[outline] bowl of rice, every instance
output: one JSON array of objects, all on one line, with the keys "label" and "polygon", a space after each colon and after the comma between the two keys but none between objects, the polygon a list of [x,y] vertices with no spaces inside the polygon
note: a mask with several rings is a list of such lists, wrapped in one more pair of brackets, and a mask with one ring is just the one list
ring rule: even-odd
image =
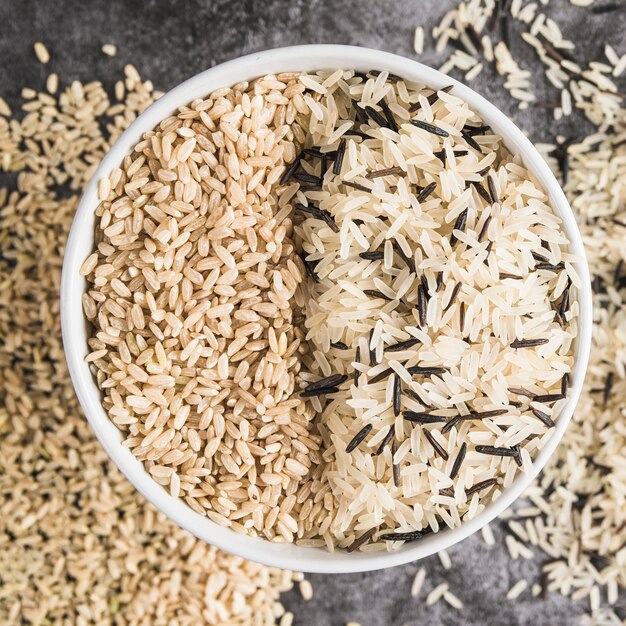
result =
[{"label": "bowl of rice", "polygon": [[61,291],[63,339],[73,384],[90,425],[118,468],[156,508],[199,538],[242,557],[285,569],[334,573],[373,570],[417,560],[448,547],[480,529],[512,503],[542,469],[562,437],[576,405],[588,360],[592,323],[589,273],[575,219],[558,183],[533,145],[505,115],[468,87],[417,62],[372,49],[315,44],[256,53],[207,70],[165,94],[132,123],[102,161],[77,210],[65,253]]}]

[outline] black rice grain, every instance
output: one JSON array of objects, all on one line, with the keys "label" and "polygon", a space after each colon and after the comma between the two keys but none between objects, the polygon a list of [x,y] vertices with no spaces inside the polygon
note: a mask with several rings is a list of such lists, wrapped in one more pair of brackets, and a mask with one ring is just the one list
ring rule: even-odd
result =
[{"label": "black rice grain", "polygon": [[352,136],[359,137],[362,139],[368,139],[371,137],[367,134],[356,130],[350,129],[349,129],[343,134],[346,136]]},{"label": "black rice grain", "polygon": [[442,137],[449,137],[449,133],[445,130],[438,127],[434,125],[420,120],[413,119],[409,121],[415,126],[432,134]]},{"label": "black rice grain", "polygon": [[383,350],[386,352],[396,352],[408,349],[422,342],[418,338],[414,338],[408,340],[399,342],[388,346]]},{"label": "black rice grain", "polygon": [[294,209],[299,212],[309,215],[314,218],[324,221],[336,234],[340,231],[339,227],[329,213],[312,205],[304,205],[298,202],[294,203]]},{"label": "black rice grain", "polygon": [[442,416],[433,415],[425,412],[407,411],[403,411],[403,418],[412,423],[421,424],[429,424],[445,422],[446,418]]},{"label": "black rice grain", "polygon": [[379,126],[384,128],[386,127],[390,128],[387,121],[384,116],[377,111],[371,106],[368,105],[363,108],[368,117],[373,121]]},{"label": "black rice grain", "polygon": [[305,389],[307,391],[316,390],[321,388],[336,387],[347,380],[348,376],[340,374],[335,374],[330,376],[323,378],[308,385]]},{"label": "black rice grain", "polygon": [[386,434],[375,453],[377,456],[381,454],[394,436],[394,428],[392,424],[389,428]]},{"label": "black rice grain", "polygon": [[399,245],[400,244],[394,244],[394,250],[407,266],[411,272],[415,273],[416,271],[415,265],[413,259],[407,256]]},{"label": "black rice grain", "polygon": [[309,397],[315,397],[323,395],[335,393],[339,391],[338,387],[323,387],[323,388],[301,391],[300,396],[304,398]]},{"label": "black rice grain", "polygon": [[425,533],[422,531],[410,531],[412,532],[392,533],[387,533],[380,535],[379,539],[383,541],[404,541],[408,542],[413,541],[419,539],[423,537]]},{"label": "black rice grain", "polygon": [[539,346],[547,344],[549,340],[545,338],[540,338],[536,339],[516,340],[509,344],[511,348],[515,349],[519,349]]},{"label": "black rice grain", "polygon": [[443,434],[447,433],[452,430],[452,428],[456,426],[462,421],[462,417],[460,416],[456,416],[451,419],[442,427],[441,431]]},{"label": "black rice grain", "polygon": [[360,108],[359,103],[357,103],[353,98],[352,102],[353,110],[355,111],[355,115],[357,120],[362,123],[368,123],[368,118],[366,113],[361,106]]},{"label": "black rice grain", "polygon": [[420,191],[417,197],[417,201],[421,203],[425,201],[432,193],[437,187],[437,183],[433,181],[425,187]]},{"label": "black rice grain", "polygon": [[350,553],[357,550],[366,543],[373,537],[377,530],[376,528],[372,528],[365,532],[346,548],[346,551]]},{"label": "black rice grain", "polygon": [[346,140],[341,138],[337,151],[337,155],[334,162],[333,167],[333,174],[338,175],[340,174],[346,147]]},{"label": "black rice grain", "polygon": [[467,449],[467,445],[464,441],[461,445],[453,463],[450,474],[450,478],[453,479],[456,477],[460,469],[466,454]]},{"label": "black rice grain", "polygon": [[402,391],[401,380],[398,374],[394,374],[393,389],[393,410],[394,416],[398,416],[401,411],[401,397]]},{"label": "black rice grain", "polygon": [[498,202],[499,198],[493,177],[492,175],[488,175],[487,178],[488,188],[492,203]]},{"label": "black rice grain", "polygon": [[448,460],[448,455],[446,451],[442,446],[435,438],[431,432],[427,430],[423,430],[422,432],[437,454],[445,460]]},{"label": "black rice grain", "polygon": [[391,368],[387,368],[381,372],[368,381],[368,384],[375,384],[385,379],[392,373],[392,369]]},{"label": "black rice grain", "polygon": [[565,267],[564,263],[553,264],[547,263],[537,263],[533,269],[538,270],[559,271],[564,269]]},{"label": "black rice grain", "polygon": [[555,423],[550,416],[546,413],[534,408],[531,408],[532,413],[539,419],[548,427],[554,427]]},{"label": "black rice grain", "polygon": [[492,220],[492,216],[490,215],[485,221],[478,236],[478,242],[482,242],[487,233],[488,229],[489,226]]},{"label": "black rice grain", "polygon": [[395,463],[393,460],[397,451],[398,446],[397,439],[394,437],[391,448],[392,464],[392,472],[393,480],[395,487],[400,487],[400,468],[399,464]]},{"label": "black rice grain", "polygon": [[293,206],[296,211],[316,217],[323,219],[320,215],[324,212],[322,210],[314,206],[310,205],[305,205],[296,201]]},{"label": "black rice grain", "polygon": [[343,180],[341,181],[345,186],[349,187],[362,191],[369,192],[372,190],[371,189],[361,184],[350,181]]},{"label": "black rice grain", "polygon": [[462,283],[459,281],[454,287],[448,303],[444,309],[444,313],[446,311],[454,305],[457,299],[459,293],[462,286]]},{"label": "black rice grain", "polygon": [[440,272],[437,272],[436,280],[436,284],[435,291],[439,292],[443,284],[443,271],[438,271]]},{"label": "black rice grain", "polygon": [[280,185],[283,185],[287,183],[295,173],[299,167],[303,155],[301,153],[296,156],[293,162],[286,171],[281,178],[279,182]]},{"label": "black rice grain", "polygon": [[372,297],[379,298],[383,299],[387,301],[392,301],[392,298],[389,297],[384,294],[378,290],[370,289],[367,289],[363,290],[364,295],[365,294]]},{"label": "black rice grain", "polygon": [[535,394],[526,390],[522,388],[513,387],[509,387],[508,390],[511,393],[515,395],[526,396],[524,397],[534,398]]},{"label": "black rice grain", "polygon": [[321,185],[322,181],[321,177],[305,173],[304,171],[299,173],[294,173],[293,178],[298,181],[301,182],[314,185]]},{"label": "black rice grain", "polygon": [[317,159],[321,159],[323,155],[319,147],[310,147],[312,148],[307,148],[303,150],[303,154],[310,156]]},{"label": "black rice grain", "polygon": [[[392,73],[388,73],[388,80],[393,82],[397,82],[403,80],[401,77]],[[378,70],[370,70],[368,73],[370,78],[371,77],[376,77],[380,75],[382,71]]]},{"label": "black rice grain", "polygon": [[487,253],[487,255],[484,261],[484,264],[487,265],[489,264],[489,256],[493,247],[493,241],[489,241],[489,242],[486,247],[485,250]]},{"label": "black rice grain", "polygon": [[447,372],[447,369],[443,367],[433,366],[412,366],[407,368],[407,371],[412,375],[429,375],[442,374]]},{"label": "black rice grain", "polygon": [[560,63],[567,58],[549,42],[545,40],[541,42],[546,53],[550,58],[558,63]]},{"label": "black rice grain", "polygon": [[431,405],[426,401],[420,397],[418,393],[411,389],[405,389],[403,393],[417,402],[425,406],[430,408]]},{"label": "black rice grain", "polygon": [[481,147],[476,141],[473,137],[464,131],[461,131],[461,133],[462,137],[469,146],[475,150],[482,153],[482,151]]},{"label": "black rice grain", "polygon": [[485,189],[482,184],[476,181],[472,181],[471,184],[476,190],[481,197],[488,203],[486,204],[492,204],[492,200],[490,195]]},{"label": "black rice grain", "polygon": [[322,218],[325,223],[330,227],[333,232],[338,233],[340,229],[339,228],[339,227],[334,220],[331,215],[324,211],[322,213]]},{"label": "black rice grain", "polygon": [[480,411],[473,411],[468,415],[463,417],[463,419],[482,419],[495,417],[504,415],[510,412],[505,408],[501,409],[497,409],[479,412]]},{"label": "black rice grain", "polygon": [[479,453],[493,456],[508,457],[513,457],[516,455],[516,451],[512,448],[504,447],[500,447],[489,445],[476,445],[475,450]]},{"label": "black rice grain", "polygon": [[477,483],[468,489],[466,491],[466,495],[469,497],[478,492],[491,487],[497,484],[497,478],[490,478],[492,479],[487,479]]},{"label": "black rice grain", "polygon": [[323,154],[321,157],[320,172],[320,177],[323,181],[324,176],[328,168],[328,158],[327,154]]},{"label": "black rice grain", "polygon": [[457,218],[453,227],[453,231],[450,238],[450,245],[453,246],[457,243],[458,239],[454,232],[455,230],[460,231],[464,231],[467,220],[468,212],[467,208],[461,212]]},{"label": "black rice grain", "polygon": [[305,254],[301,253],[299,255],[302,261],[306,271],[308,275],[314,282],[319,283],[319,278],[315,272],[316,263],[311,261],[307,260]]},{"label": "black rice grain", "polygon": [[[432,106],[439,98],[438,92],[441,91],[445,93],[449,93],[452,89],[454,85],[450,85],[434,92],[427,97],[428,104]],[[409,112],[411,113],[415,112],[421,108],[421,102],[416,102],[409,107]]]},{"label": "black rice grain", "polygon": [[384,98],[380,101],[380,105],[382,109],[387,122],[387,127],[394,131],[394,132],[398,132],[399,129],[394,117],[385,99]]},{"label": "black rice grain", "polygon": [[482,125],[477,127],[469,126],[464,126],[463,131],[464,129],[465,133],[471,137],[478,135],[482,135],[488,131],[490,131],[490,127],[487,125]]},{"label": "black rice grain", "polygon": [[617,10],[623,8],[623,5],[617,4],[608,4],[601,6],[592,6],[590,10],[594,14],[600,15],[603,14],[616,11]]},{"label": "black rice grain", "polygon": [[424,327],[426,324],[427,302],[426,300],[425,289],[421,283],[418,287],[418,302],[417,304],[419,319],[420,326]]},{"label": "black rice grain", "polygon": [[384,257],[384,252],[380,251],[374,251],[370,252],[364,252],[359,254],[359,257],[366,260],[373,261],[382,260]]},{"label": "black rice grain", "polygon": [[346,447],[346,452],[350,453],[355,450],[358,446],[367,436],[372,429],[372,424],[367,424],[356,434]]},{"label": "black rice grain", "polygon": [[397,174],[402,174],[403,172],[402,167],[392,167],[384,169],[374,171],[370,172],[366,175],[366,178],[371,179]]},{"label": "black rice grain", "polygon": [[549,403],[558,401],[563,399],[566,397],[562,394],[558,393],[559,394],[550,394],[536,395],[533,399],[533,401],[541,403]]}]

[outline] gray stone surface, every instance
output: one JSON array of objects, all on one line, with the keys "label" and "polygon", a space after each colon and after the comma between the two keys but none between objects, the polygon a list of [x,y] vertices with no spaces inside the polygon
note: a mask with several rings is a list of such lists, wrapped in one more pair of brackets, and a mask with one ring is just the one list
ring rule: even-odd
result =
[{"label": "gray stone surface", "polygon": [[[378,48],[415,58],[412,48],[413,30],[421,22],[428,32],[455,0],[391,2],[384,0],[289,0],[150,1],[110,0],[104,3],[85,0],[0,0],[0,94],[14,104],[23,85],[42,88],[48,72],[57,71],[63,81],[99,78],[111,86],[127,61],[135,64],[144,78],[151,78],[160,89],[169,89],[184,79],[215,64],[256,50],[299,43],[346,43]],[[285,595],[285,604],[297,614],[296,623],[303,626],[342,626],[352,620],[367,626],[435,625],[452,626],[554,626],[579,624],[587,606],[549,593],[545,599],[534,599],[527,593],[514,603],[505,599],[506,590],[522,576],[537,582],[540,573],[539,561],[510,561],[503,545],[500,530],[496,529],[499,539],[490,549],[476,536],[451,549],[453,569],[445,573],[437,557],[403,567],[366,574],[310,577],[316,590],[314,600],[305,604],[296,592]],[[625,9],[605,15],[592,15],[588,10],[571,6],[567,0],[552,0],[546,11],[558,21],[567,37],[577,42],[579,59],[600,61],[605,42],[611,42],[621,54],[625,52],[623,34],[626,23],[626,1],[598,0],[597,4],[622,4]],[[555,125],[548,110],[532,109],[521,113],[502,87],[502,79],[488,69],[471,85],[516,120],[536,140],[548,140],[558,133],[573,137],[584,131],[585,124],[578,115]],[[426,593],[445,578],[456,595],[466,604],[460,613],[442,603],[426,608],[423,595],[417,600],[408,595],[413,576],[421,564],[427,568]],[[532,54],[512,27],[511,42],[523,65],[535,70],[535,83],[540,99],[553,100],[559,96],[545,83]],[[44,40],[53,57],[47,68],[36,63],[31,43]],[[99,51],[104,42],[118,45],[119,55],[111,60]],[[421,59],[437,67],[444,59],[430,50]]]}]

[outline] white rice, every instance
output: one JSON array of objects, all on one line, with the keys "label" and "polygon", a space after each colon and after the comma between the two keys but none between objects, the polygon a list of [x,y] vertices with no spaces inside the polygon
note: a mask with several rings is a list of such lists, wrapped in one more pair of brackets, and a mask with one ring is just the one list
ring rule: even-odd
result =
[{"label": "white rice", "polygon": [[512,600],[516,599],[526,590],[528,586],[528,582],[525,580],[520,580],[511,587],[507,593],[507,599]]},{"label": "white rice", "polygon": [[411,593],[410,591],[412,597],[417,597],[422,589],[425,579],[426,575],[426,571],[423,567],[418,570],[415,576],[411,588]]},{"label": "white rice", "polygon": [[[385,73],[366,82],[349,76],[314,98],[321,115],[309,123],[310,144],[328,152],[340,149],[333,129],[351,117],[352,100],[365,101],[382,115],[382,98],[396,111],[407,111],[415,101],[421,103],[413,118],[444,130],[445,138],[398,119],[399,133],[374,123],[361,126],[373,139],[344,135],[345,155],[339,173],[325,172],[321,190],[297,191],[296,200],[327,212],[337,224],[339,233],[308,213],[296,222],[296,243],[315,267],[319,282],[303,285],[302,301],[312,359],[305,357],[306,370],[319,377],[360,372],[358,384],[342,383],[339,393],[331,394],[318,419],[324,443],[323,483],[327,482],[334,497],[329,531],[340,545],[348,545],[367,530],[407,532],[438,530],[440,525],[454,527],[481,511],[486,503],[512,482],[518,468],[512,459],[482,454],[480,446],[520,446],[520,463],[530,472],[532,459],[545,442],[545,426],[533,415],[523,415],[528,399],[513,397],[507,389],[522,386],[536,394],[545,389],[559,394],[562,378],[572,365],[571,347],[577,332],[577,306],[575,302],[563,327],[555,323],[549,300],[567,284],[571,263],[553,274],[529,273],[542,238],[550,242],[544,254],[554,260],[569,259],[566,239],[547,232],[560,226],[544,195],[520,161],[509,156],[498,136],[487,132],[475,139],[486,147],[486,156],[467,146],[459,131],[466,125],[480,125],[480,120],[459,97],[439,91],[430,105],[424,97],[432,93],[422,86],[383,80]],[[445,422],[473,411],[505,409],[506,415],[467,421],[443,430],[441,424],[417,426],[403,419],[402,412],[434,413]],[[462,440],[471,444],[457,480],[468,488],[488,479],[501,484],[469,497],[462,488],[445,493],[454,483],[448,477]],[[476,180],[486,161],[492,173],[497,202],[488,204],[466,181]],[[424,277],[430,297],[421,325],[418,309],[418,280],[397,251],[403,251]],[[520,332],[522,337],[551,337],[545,346],[520,350],[510,347]],[[487,238],[497,240],[497,253],[489,255],[477,237],[488,215],[492,216]],[[449,246],[454,224],[468,202],[467,224],[453,231],[459,242]],[[393,458],[388,447],[374,454],[390,431],[398,442]],[[396,375],[403,392],[398,416],[392,402]],[[436,374],[416,377],[408,371],[415,366],[440,368]],[[388,352],[389,345],[418,339],[410,349]],[[557,418],[560,405],[532,405]],[[351,452],[345,450],[364,428],[372,428]],[[359,254],[379,251],[382,260],[359,259]],[[419,189],[435,183],[428,197],[418,200]],[[490,332],[498,339],[478,344],[470,343]],[[369,173],[396,167],[389,175],[368,178]],[[459,329],[460,302],[465,309],[465,328]],[[315,521],[306,524],[306,538],[315,534]],[[468,150],[467,156],[455,157],[452,146]],[[437,274],[442,271],[444,288],[436,292]],[[319,176],[319,159],[306,171]],[[499,273],[528,278],[499,280]],[[434,154],[443,149],[447,155],[445,164]],[[391,549],[402,543],[400,534],[387,548]],[[396,487],[392,460],[399,466]],[[533,322],[515,316],[532,314]],[[332,348],[337,341],[349,349]],[[342,180],[364,187],[354,189]]]},{"label": "white rice", "polygon": [[418,56],[422,54],[424,49],[424,29],[422,26],[418,26],[415,30],[414,36],[414,40],[413,47],[414,45],[414,50]]}]

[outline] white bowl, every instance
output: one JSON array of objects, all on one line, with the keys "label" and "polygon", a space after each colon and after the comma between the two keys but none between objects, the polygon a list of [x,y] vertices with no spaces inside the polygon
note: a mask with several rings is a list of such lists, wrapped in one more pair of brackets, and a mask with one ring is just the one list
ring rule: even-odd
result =
[{"label": "white bowl", "polygon": [[[66,246],[61,287],[61,311],[63,340],[70,373],[78,398],[93,430],[111,458],[132,484],[158,509],[179,525],[201,539],[236,555],[275,567],[310,572],[341,573],[380,569],[417,560],[449,547],[475,532],[505,510],[524,490],[544,466],[560,441],[571,417],[580,394],[589,356],[592,320],[590,280],[581,239],[574,216],[563,192],[544,160],[523,133],[496,107],[468,87],[433,69],[403,57],[367,48],[335,45],[310,45],[278,49],[252,54],[220,65],[196,75],[169,92],[140,115],[122,135],[102,161],[80,202]],[[532,473],[522,475],[479,515],[456,528],[443,530],[391,552],[348,553],[340,550],[331,553],[323,549],[302,547],[243,535],[218,525],[193,511],[180,499],[170,496],[166,490],[154,481],[128,449],[121,445],[122,434],[107,416],[101,405],[101,394],[86,362],[88,331],[81,300],[87,284],[79,274],[79,267],[94,248],[95,211],[97,204],[97,181],[119,165],[144,133],[151,130],[180,106],[207,95],[214,90],[267,74],[288,71],[308,71],[339,67],[361,71],[374,69],[383,70],[438,88],[454,84],[453,94],[463,98],[501,136],[512,153],[521,155],[525,164],[547,190],[552,206],[561,218],[573,252],[581,259],[575,266],[583,284],[578,296],[580,305],[580,329],[575,348],[575,361],[568,400],[560,415],[551,437],[534,461]]]}]

